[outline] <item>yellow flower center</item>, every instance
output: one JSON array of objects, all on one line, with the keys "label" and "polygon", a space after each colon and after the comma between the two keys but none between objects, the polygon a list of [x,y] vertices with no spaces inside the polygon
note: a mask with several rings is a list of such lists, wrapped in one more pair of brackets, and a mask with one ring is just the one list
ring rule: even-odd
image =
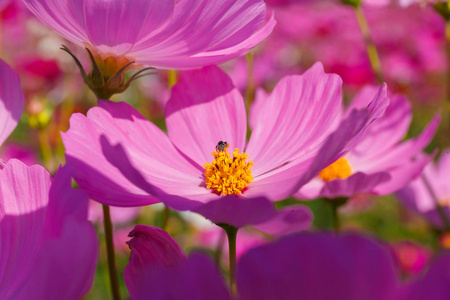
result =
[{"label": "yellow flower center", "polygon": [[347,160],[343,157],[336,161],[332,164],[321,171],[320,170],[319,176],[320,178],[327,182],[336,179],[345,179],[351,175],[352,171],[350,166]]},{"label": "yellow flower center", "polygon": [[252,161],[248,161],[248,154],[244,153],[239,153],[239,149],[235,148],[232,159],[227,149],[229,144],[221,141],[216,147],[216,151],[214,151],[210,154],[214,157],[212,163],[206,163],[202,166],[205,170],[204,174],[206,187],[213,190],[218,194],[226,195],[231,194],[241,194],[242,192],[253,179],[251,168],[254,164]]}]

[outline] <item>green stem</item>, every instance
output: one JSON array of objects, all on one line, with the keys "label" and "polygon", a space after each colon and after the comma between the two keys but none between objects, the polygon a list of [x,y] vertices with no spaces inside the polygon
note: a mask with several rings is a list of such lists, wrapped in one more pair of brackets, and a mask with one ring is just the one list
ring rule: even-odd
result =
[{"label": "green stem", "polygon": [[162,224],[161,229],[166,230],[167,226],[170,216],[170,211],[169,207],[165,206],[164,207],[162,218]]},{"label": "green stem", "polygon": [[435,206],[439,215],[442,220],[444,225],[445,231],[450,232],[450,222],[446,213],[443,208],[440,204],[438,198],[434,192],[433,187],[432,189],[431,185],[426,176],[425,173],[422,173],[421,177],[431,197],[435,204]]},{"label": "green stem", "polygon": [[340,226],[341,226],[339,217],[338,208],[339,206],[334,204],[330,202],[331,212],[332,210],[332,216],[333,228],[336,233],[339,233],[340,231]]},{"label": "green stem", "polygon": [[253,52],[249,52],[246,56],[247,68],[247,83],[246,98],[247,112],[248,112],[253,101],[255,96],[255,92],[254,71],[254,57]]},{"label": "green stem", "polygon": [[239,229],[231,225],[224,223],[218,223],[217,225],[225,230],[226,233],[228,238],[229,250],[229,262],[230,284],[230,289],[232,297],[235,298],[237,297],[237,290],[235,277],[236,273],[236,239],[238,230]]},{"label": "green stem", "polygon": [[359,26],[364,39],[369,60],[373,71],[376,77],[378,82],[380,83],[384,81],[382,73],[381,65],[378,53],[372,38],[370,32],[369,26],[360,5],[354,7]]},{"label": "green stem", "polygon": [[108,205],[103,205],[103,210],[104,218],[103,222],[107,249],[107,254],[108,268],[111,286],[111,290],[112,294],[114,300],[121,300],[120,296],[118,278],[116,265],[115,261],[115,257],[113,241],[112,228],[112,224],[110,214],[110,209]]}]

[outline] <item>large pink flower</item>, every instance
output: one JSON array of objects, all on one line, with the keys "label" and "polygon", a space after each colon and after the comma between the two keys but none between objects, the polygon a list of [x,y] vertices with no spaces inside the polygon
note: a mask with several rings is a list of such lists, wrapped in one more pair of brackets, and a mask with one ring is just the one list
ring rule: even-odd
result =
[{"label": "large pink flower", "polygon": [[[341,156],[358,141],[367,125],[382,114],[388,102],[385,86],[369,98],[373,99],[367,107],[352,111],[346,119],[342,120],[341,80],[337,75],[325,74],[321,64],[316,64],[303,75],[286,77],[277,85],[271,95],[252,108],[250,122],[253,131],[250,140],[246,142],[247,123],[244,102],[242,97],[226,74],[216,67],[182,73],[179,84],[174,87],[171,98],[166,107],[166,120],[168,135],[146,120],[128,104],[99,100],[99,107],[92,108],[85,117],[79,113],[72,116],[70,130],[62,135],[68,163],[75,163],[75,177],[80,186],[87,191],[92,198],[104,204],[119,206],[144,205],[162,201],[169,206],[181,210],[194,210],[217,222],[226,222],[239,217],[238,209],[232,203],[242,208],[243,215],[248,219],[258,213],[251,201],[259,201],[259,209],[263,208],[261,196],[276,202],[288,197],[319,171]],[[214,182],[216,175],[205,175],[205,164],[218,159],[211,156],[219,141],[227,141],[230,148],[244,150],[254,165],[251,169],[253,180],[245,187],[241,179],[249,177],[247,172],[250,167],[244,163],[245,155],[235,150],[234,157],[240,156],[242,160],[240,165],[234,162],[233,172],[229,173],[226,166],[222,166],[225,173],[224,182],[237,178],[233,193],[222,202],[224,192],[206,187],[205,177]],[[220,150],[215,152],[219,156],[225,152]],[[121,145],[113,147],[109,143]]]},{"label": "large pink flower", "polygon": [[34,14],[63,37],[80,46],[89,47],[101,56],[125,57],[138,63],[160,68],[168,68],[183,69],[219,63],[249,51],[271,32],[275,24],[273,16],[266,18],[266,6],[262,0],[185,0],[181,1],[167,0],[135,0],[131,1],[115,0],[93,0],[89,1],[79,0],[62,1],[58,0],[25,0],[26,4]]},{"label": "large pink flower", "polygon": [[87,208],[88,198],[82,191],[72,189],[70,171],[65,168],[59,170],[53,180],[45,169],[37,165],[29,167],[17,160],[11,159],[0,173],[0,299],[79,299],[87,293],[92,283],[96,266],[98,247],[96,232],[93,227],[87,220]]},{"label": "large pink flower", "polygon": [[[355,147],[348,152],[346,156],[322,172],[318,176],[302,187],[295,197],[302,199],[314,199],[320,197],[334,198],[339,197],[350,197],[356,194],[367,193],[386,195],[401,189],[413,179],[420,175],[424,167],[432,156],[424,155],[422,151],[431,140],[438,126],[439,118],[435,118],[419,137],[403,141],[404,136],[406,136],[412,117],[411,106],[405,97],[399,95],[395,95],[390,98],[390,103],[383,116],[374,121],[368,129],[366,134]],[[363,107],[369,103],[367,97],[375,93],[376,89],[372,87],[366,87],[354,98],[348,110]]]}]

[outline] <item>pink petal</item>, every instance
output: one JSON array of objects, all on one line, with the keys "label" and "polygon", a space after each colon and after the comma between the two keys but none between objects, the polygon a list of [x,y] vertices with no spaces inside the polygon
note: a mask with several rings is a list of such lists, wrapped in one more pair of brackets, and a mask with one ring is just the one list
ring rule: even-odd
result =
[{"label": "pink petal", "polygon": [[[4,170],[0,171],[1,193],[2,198],[0,202],[2,213],[6,213],[0,223],[0,237],[2,248],[2,255],[0,259],[0,277],[2,281],[2,288],[0,294],[4,298],[2,293],[6,293],[5,298],[24,299],[81,299],[91,287],[97,262],[98,242],[95,230],[87,220],[87,196],[81,191],[71,189],[71,170],[66,167],[58,171],[50,187],[50,176],[44,169],[38,166],[28,167],[15,160],[10,160]],[[10,240],[4,233],[8,233],[12,235]],[[7,262],[6,269],[3,259]],[[4,281],[2,276],[7,276]],[[10,284],[7,278],[11,278]]]},{"label": "pink petal", "polygon": [[157,300],[170,299],[189,299],[208,300],[212,299],[223,300],[231,300],[230,294],[220,273],[209,258],[205,255],[200,253],[191,254],[186,263],[171,268],[154,270],[148,269],[141,277],[133,278],[136,289],[135,293],[130,290],[131,297],[135,300],[153,299]]},{"label": "pink petal", "polygon": [[242,256],[239,262],[237,272],[237,282],[240,299],[302,299],[317,300],[334,299],[357,300],[363,299],[372,300],[392,300],[396,298],[397,280],[389,255],[385,249],[371,240],[362,236],[350,235],[341,237],[328,234],[298,234],[282,239],[275,243],[253,249]]},{"label": "pink petal", "polygon": [[206,218],[217,224],[224,223],[231,225],[238,228],[248,225],[253,225],[265,222],[274,218],[276,214],[273,204],[265,198],[249,198],[249,199],[233,196],[220,197],[218,200],[211,201],[193,210],[193,211],[202,215]]},{"label": "pink petal", "polygon": [[270,34],[275,24],[273,16],[266,20],[266,8],[264,2],[260,0],[228,0],[217,2],[202,0],[186,0],[177,2],[172,20],[160,33],[143,41],[130,53],[135,59],[149,65],[159,68],[168,68],[183,69],[220,63],[247,52]]},{"label": "pink petal", "polygon": [[2,288],[0,288],[0,299],[9,299],[15,296],[18,291],[22,289],[32,268],[33,263],[38,254],[42,238],[48,200],[48,193],[51,181],[51,177],[45,169],[39,166],[27,167],[18,160],[11,159],[0,173],[0,253],[0,280],[2,283]]},{"label": "pink petal", "polygon": [[290,234],[295,232],[304,230],[308,229],[311,225],[313,219],[313,215],[311,211],[306,206],[302,205],[293,205],[281,209],[277,212],[276,216],[268,221],[260,224],[254,225],[255,228],[261,231],[266,234],[275,235],[277,236]]},{"label": "pink petal", "polygon": [[272,93],[260,107],[258,116],[254,120],[255,125],[246,151],[255,165],[252,170],[256,181],[258,176],[294,159],[301,156],[303,160],[308,159],[337,125],[340,119],[341,95],[341,88],[342,82],[337,75],[325,74],[321,63],[317,63],[302,76],[289,76],[281,80],[274,89]]},{"label": "pink petal", "polygon": [[430,268],[427,272],[424,277],[414,282],[409,286],[404,298],[398,298],[401,300],[419,300],[424,299],[443,300],[448,299],[448,295],[450,294],[450,254],[446,253],[437,258],[432,264]]},{"label": "pink petal", "polygon": [[168,0],[136,0],[131,3],[128,3],[121,0],[99,1],[98,0],[90,1],[71,0],[69,4],[74,12],[78,22],[83,26],[88,35],[90,44],[96,46],[106,53],[112,52],[118,55],[126,55],[128,51],[132,49],[135,43],[148,36],[153,34],[169,20],[174,8],[174,1]]},{"label": "pink petal", "polygon": [[319,196],[333,199],[339,197],[350,197],[359,193],[374,193],[378,186],[390,180],[391,176],[388,172],[381,172],[373,174],[366,174],[358,172],[345,179],[336,179],[326,183]]},{"label": "pink petal", "polygon": [[16,72],[2,60],[0,60],[0,147],[15,128],[22,114],[24,107],[24,95],[20,86],[19,78]]},{"label": "pink petal", "polygon": [[247,125],[245,108],[243,99],[238,90],[234,87],[230,78],[218,67],[212,66],[195,71],[186,71],[181,74],[180,81],[173,89],[171,98],[166,106],[166,122],[170,139],[177,148],[201,167],[207,162],[211,162],[213,158],[211,154],[219,141],[227,141],[230,146],[229,151],[232,152],[236,147],[243,151],[245,143]]},{"label": "pink petal", "polygon": [[135,164],[139,166],[148,180],[157,182],[168,189],[183,190],[186,194],[202,192],[206,193],[205,189],[200,188],[202,170],[190,164],[175,148],[164,133],[150,122],[144,119],[137,111],[127,104],[104,101],[99,101],[100,107],[89,110],[87,118],[78,114],[71,116],[71,127],[68,132],[62,135],[66,150],[67,161],[75,165],[74,176],[81,187],[86,190],[93,199],[105,204],[119,206],[135,206],[152,204],[160,201],[134,185],[116,168],[107,161],[102,152],[101,137],[110,139],[116,143],[120,142],[127,146],[131,158]]}]

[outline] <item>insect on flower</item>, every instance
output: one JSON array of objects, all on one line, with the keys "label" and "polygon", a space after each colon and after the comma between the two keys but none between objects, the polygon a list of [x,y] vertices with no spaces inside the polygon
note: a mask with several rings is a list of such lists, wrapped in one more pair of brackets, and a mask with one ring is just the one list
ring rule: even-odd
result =
[{"label": "insect on flower", "polygon": [[228,143],[225,141],[219,141],[215,148],[217,152],[218,151],[223,151],[228,147]]}]

